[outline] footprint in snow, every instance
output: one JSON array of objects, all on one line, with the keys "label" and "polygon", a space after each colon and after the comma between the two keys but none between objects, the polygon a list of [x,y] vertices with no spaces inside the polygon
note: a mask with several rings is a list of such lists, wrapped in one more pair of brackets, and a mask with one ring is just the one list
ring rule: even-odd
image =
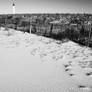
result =
[{"label": "footprint in snow", "polygon": [[69,64],[64,64],[65,71],[69,71],[72,70],[72,66]]},{"label": "footprint in snow", "polygon": [[72,66],[67,64],[65,65],[64,65],[66,73],[67,72],[69,72],[69,76],[74,76],[76,74],[70,72],[72,71]]},{"label": "footprint in snow", "polygon": [[71,76],[75,76],[76,75],[72,73],[68,74]]},{"label": "footprint in snow", "polygon": [[91,92],[92,91],[92,87],[83,85],[78,85],[78,88],[83,90],[87,90]]},{"label": "footprint in snow", "polygon": [[86,72],[86,76],[92,77],[92,72],[88,72],[87,74]]}]

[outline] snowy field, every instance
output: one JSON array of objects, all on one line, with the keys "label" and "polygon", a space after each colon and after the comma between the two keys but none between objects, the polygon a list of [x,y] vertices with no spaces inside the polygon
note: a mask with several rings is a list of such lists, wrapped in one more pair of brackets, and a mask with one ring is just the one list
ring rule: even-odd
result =
[{"label": "snowy field", "polygon": [[4,28],[1,28],[0,33],[0,92],[92,92],[92,51],[91,49],[86,47],[82,47],[75,43],[71,41],[64,42],[64,43],[61,41],[57,41],[52,39],[39,36],[32,34],[24,33],[10,29],[9,32],[5,31]]}]

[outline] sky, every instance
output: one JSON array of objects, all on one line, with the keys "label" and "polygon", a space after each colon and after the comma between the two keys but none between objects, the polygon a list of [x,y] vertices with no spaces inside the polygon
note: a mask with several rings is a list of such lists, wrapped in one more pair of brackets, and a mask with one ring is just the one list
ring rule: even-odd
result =
[{"label": "sky", "polygon": [[[92,13],[92,0],[15,0],[16,8],[16,13]],[[12,9],[13,11],[12,6],[12,0],[0,0],[0,14],[11,14],[13,13]]]}]

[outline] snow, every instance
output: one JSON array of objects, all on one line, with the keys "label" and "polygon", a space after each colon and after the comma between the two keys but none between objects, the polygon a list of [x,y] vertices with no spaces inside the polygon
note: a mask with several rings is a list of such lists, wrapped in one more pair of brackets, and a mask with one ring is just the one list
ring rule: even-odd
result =
[{"label": "snow", "polygon": [[[23,33],[19,31],[16,31],[10,28],[8,32],[3,29],[5,28],[1,28],[0,35],[0,81],[0,92],[92,92],[92,75],[88,76],[87,77],[86,73],[91,73],[92,71],[92,64],[88,62],[92,62],[92,51],[90,48],[86,47],[82,47],[75,43],[71,41],[68,41],[64,43],[61,41],[57,41],[52,39],[39,36],[33,34]],[[67,72],[66,70],[67,68]]]}]

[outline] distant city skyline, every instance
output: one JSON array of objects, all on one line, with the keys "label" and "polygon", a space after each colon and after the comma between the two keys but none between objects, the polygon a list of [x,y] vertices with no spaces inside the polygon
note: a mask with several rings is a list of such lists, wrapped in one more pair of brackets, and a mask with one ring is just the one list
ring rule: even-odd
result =
[{"label": "distant city skyline", "polygon": [[[16,9],[16,13],[92,13],[92,0],[15,0]],[[13,13],[12,8],[12,0],[0,0],[0,14],[11,14]]]}]

